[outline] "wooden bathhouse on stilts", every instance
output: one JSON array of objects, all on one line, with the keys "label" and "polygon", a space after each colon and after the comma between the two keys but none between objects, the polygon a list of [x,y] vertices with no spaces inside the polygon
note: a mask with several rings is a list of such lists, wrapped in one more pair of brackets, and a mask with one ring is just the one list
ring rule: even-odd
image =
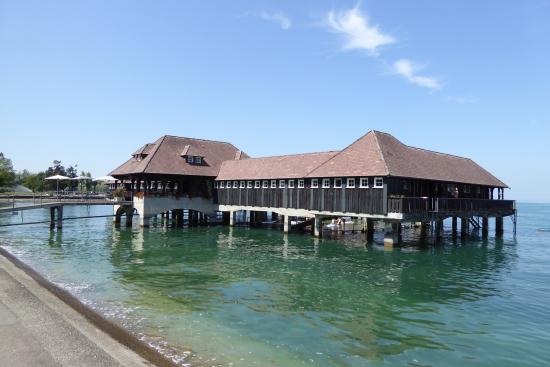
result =
[{"label": "wooden bathhouse on stilts", "polygon": [[[472,226],[481,229],[483,236],[488,236],[489,218],[494,218],[496,236],[503,234],[503,217],[512,216],[515,229],[515,201],[503,199],[507,185],[470,159],[408,146],[387,133],[371,131],[341,151],[322,152],[257,158],[252,158],[231,144],[206,140],[167,136],[162,137],[154,143],[147,144],[134,153],[130,159],[110,174],[118,180],[115,186],[124,188],[133,201],[133,209],[138,211],[141,226],[147,226],[150,218],[162,213],[174,215],[176,223],[183,224],[183,212],[187,213],[189,223],[199,223],[223,213],[230,225],[235,225],[237,212],[248,212],[247,218],[266,218],[265,213],[272,213],[282,221],[284,231],[290,231],[291,218],[301,218],[312,223],[313,233],[321,237],[323,218],[351,217],[360,219],[367,234],[367,240],[372,241],[376,222],[384,222],[384,245],[391,246],[399,243],[402,223],[416,223],[425,231],[429,223],[436,239],[442,236],[443,220],[451,217],[453,235],[458,232],[458,219],[460,219],[460,232],[464,237]],[[118,217],[130,208],[117,208]]]}]

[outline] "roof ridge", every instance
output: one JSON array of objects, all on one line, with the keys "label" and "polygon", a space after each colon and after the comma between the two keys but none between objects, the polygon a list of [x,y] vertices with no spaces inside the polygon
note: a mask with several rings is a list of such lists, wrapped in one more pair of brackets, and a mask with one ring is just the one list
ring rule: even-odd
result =
[{"label": "roof ridge", "polygon": [[232,146],[236,148],[232,143],[225,141],[216,140],[208,139],[196,138],[181,136],[172,135],[168,134],[164,134],[166,135],[163,135],[163,138],[167,137],[183,139],[187,139],[199,141],[210,142],[216,143],[227,144]]},{"label": "roof ridge", "polygon": [[408,145],[402,142],[394,136],[391,134],[385,132],[374,130],[373,130],[375,133],[380,134],[387,135],[397,140],[398,141],[404,146],[408,148],[419,150],[431,153],[439,154],[457,158],[466,159],[470,159],[471,161],[471,158],[457,155],[453,154],[446,153],[428,149],[416,147],[414,146]]},{"label": "roof ridge", "polygon": [[161,140],[157,145],[155,151],[150,155],[149,160],[143,169],[142,172],[145,173],[149,165],[160,148],[166,137],[166,136],[167,135],[163,136]]},{"label": "roof ridge", "polygon": [[325,164],[339,156],[341,154],[355,144],[367,136],[371,133],[375,133],[377,131],[373,130],[370,130],[365,134],[360,137],[347,146],[332,157],[310,171],[307,175],[308,176],[316,170]]},{"label": "roof ridge", "polygon": [[402,144],[398,139],[393,136],[393,135],[382,132],[376,131],[377,130],[372,130],[375,137],[375,141],[385,169],[386,173],[386,175],[390,176],[390,171],[388,166],[383,152],[380,145],[377,134],[380,133],[388,135],[392,137],[398,141]]},{"label": "roof ridge", "polygon": [[314,152],[300,153],[281,155],[266,156],[260,157],[253,157],[245,158],[249,160],[259,159],[276,158],[283,157],[300,156],[318,154],[337,153],[341,152],[337,150],[333,150],[335,151],[324,151]]}]

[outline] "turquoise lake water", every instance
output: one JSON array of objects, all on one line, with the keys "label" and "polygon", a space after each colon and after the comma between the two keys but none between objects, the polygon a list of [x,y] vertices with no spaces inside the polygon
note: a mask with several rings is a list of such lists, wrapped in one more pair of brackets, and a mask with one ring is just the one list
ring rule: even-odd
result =
[{"label": "turquoise lake water", "polygon": [[[182,365],[206,366],[542,366],[550,363],[550,205],[522,204],[519,208],[518,236],[513,239],[510,219],[505,220],[506,235],[500,241],[491,236],[486,242],[476,236],[463,243],[447,237],[445,246],[418,246],[414,230],[404,230],[405,246],[389,251],[380,246],[365,246],[363,235],[357,234],[338,239],[317,239],[301,234],[284,235],[278,230],[221,227],[185,229],[154,227],[143,230],[139,228],[114,228],[110,218],[102,218],[67,221],[62,231],[50,232],[47,224],[0,228],[2,246],[98,311],[133,332],[142,339]],[[64,216],[111,214],[109,207],[66,207]],[[49,211],[23,211],[23,221],[48,220]],[[0,215],[0,224],[21,222],[21,215]]]}]

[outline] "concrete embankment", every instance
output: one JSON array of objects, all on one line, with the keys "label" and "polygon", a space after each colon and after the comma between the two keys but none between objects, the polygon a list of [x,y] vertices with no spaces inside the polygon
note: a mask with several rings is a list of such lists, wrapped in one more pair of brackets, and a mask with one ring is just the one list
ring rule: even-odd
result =
[{"label": "concrete embankment", "polygon": [[30,366],[165,366],[175,366],[171,362],[121,328],[97,314],[68,293],[48,281],[0,247],[0,365],[13,367]]}]

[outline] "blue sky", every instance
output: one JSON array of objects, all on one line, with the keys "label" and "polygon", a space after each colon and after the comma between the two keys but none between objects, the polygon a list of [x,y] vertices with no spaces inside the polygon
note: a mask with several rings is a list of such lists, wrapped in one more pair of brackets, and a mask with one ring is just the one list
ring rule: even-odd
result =
[{"label": "blue sky", "polygon": [[56,158],[101,176],[124,161],[136,148],[165,134],[229,141],[253,156],[341,149],[371,129],[390,132],[407,144],[473,158],[512,187],[507,196],[526,201],[549,201],[550,163],[550,1],[324,1],[320,0],[284,1],[237,0],[229,1],[0,1],[0,150],[13,160],[17,169],[43,170]]}]

